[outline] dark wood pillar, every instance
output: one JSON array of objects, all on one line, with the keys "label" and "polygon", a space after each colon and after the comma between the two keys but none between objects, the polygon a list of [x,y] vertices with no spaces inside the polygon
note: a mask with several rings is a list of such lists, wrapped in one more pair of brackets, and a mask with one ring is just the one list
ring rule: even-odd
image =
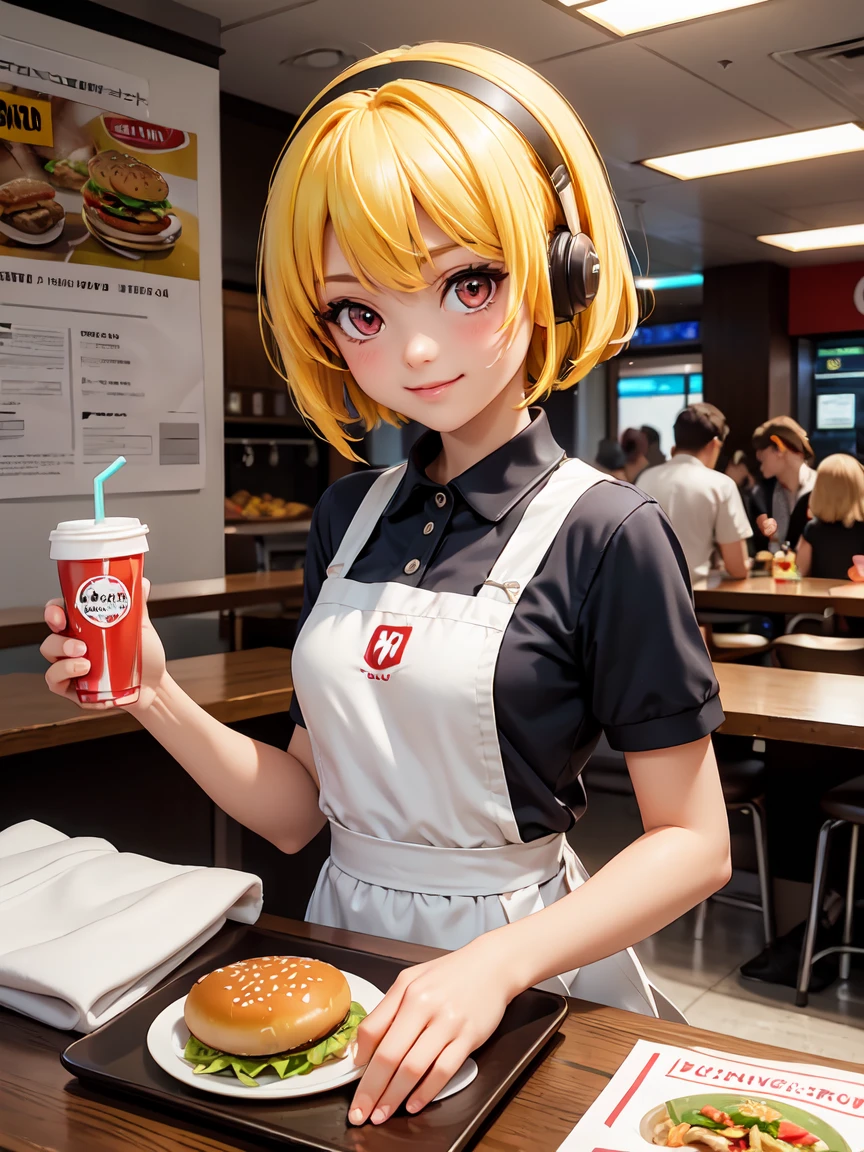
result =
[{"label": "dark wood pillar", "polygon": [[758,425],[770,417],[782,414],[796,415],[793,404],[791,339],[788,334],[788,269],[772,263],[759,263],[710,268],[705,271],[702,324],[704,399],[723,411],[730,426],[729,450],[750,449],[752,433]]}]

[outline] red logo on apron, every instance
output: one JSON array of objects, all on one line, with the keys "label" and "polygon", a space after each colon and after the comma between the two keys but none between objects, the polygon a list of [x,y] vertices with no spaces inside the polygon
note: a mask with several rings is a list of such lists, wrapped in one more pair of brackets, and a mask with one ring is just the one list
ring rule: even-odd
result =
[{"label": "red logo on apron", "polygon": [[411,626],[396,626],[382,625],[375,630],[365,652],[364,659],[367,666],[378,671],[391,668],[400,663],[406,646],[412,630]]}]

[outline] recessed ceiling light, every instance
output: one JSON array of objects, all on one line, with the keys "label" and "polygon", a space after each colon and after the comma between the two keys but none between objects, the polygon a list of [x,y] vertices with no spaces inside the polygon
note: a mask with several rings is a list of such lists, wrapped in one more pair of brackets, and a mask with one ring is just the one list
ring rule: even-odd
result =
[{"label": "recessed ceiling light", "polygon": [[851,122],[825,128],[809,130],[692,151],[641,161],[644,165],[682,180],[687,180],[864,150],[864,129],[859,125]]},{"label": "recessed ceiling light", "polygon": [[850,225],[771,235],[757,236],[758,241],[794,252],[798,252],[852,246],[864,246],[864,223]]},{"label": "recessed ceiling light", "polygon": [[701,286],[704,281],[703,275],[699,273],[651,277],[635,277],[636,288],[656,291],[660,290]]},{"label": "recessed ceiling light", "polygon": [[625,36],[651,29],[765,2],[767,0],[653,0],[649,3],[644,0],[601,0],[597,3],[585,4],[584,0],[559,0],[563,5],[569,7],[579,6],[581,14],[585,16],[618,35]]},{"label": "recessed ceiling light", "polygon": [[306,51],[296,56],[282,60],[281,64],[301,69],[324,70],[333,70],[346,67],[353,63],[357,60],[357,56],[336,48],[319,48]]}]

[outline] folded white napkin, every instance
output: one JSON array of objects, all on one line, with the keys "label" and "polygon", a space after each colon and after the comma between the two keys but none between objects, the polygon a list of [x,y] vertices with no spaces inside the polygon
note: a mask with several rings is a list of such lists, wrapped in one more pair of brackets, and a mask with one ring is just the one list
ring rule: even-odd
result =
[{"label": "folded white napkin", "polygon": [[226,869],[168,864],[131,853],[121,853],[105,840],[92,837],[70,837],[38,821],[25,821],[0,831],[0,1004],[58,1028],[90,1032],[138,1000],[221,928],[227,919],[251,924],[257,920],[263,905],[261,879],[251,874]]}]

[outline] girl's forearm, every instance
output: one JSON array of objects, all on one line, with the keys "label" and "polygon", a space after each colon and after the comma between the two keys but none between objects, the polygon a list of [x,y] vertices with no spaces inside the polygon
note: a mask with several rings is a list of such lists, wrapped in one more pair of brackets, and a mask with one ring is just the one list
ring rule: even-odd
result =
[{"label": "girl's forearm", "polygon": [[301,762],[289,753],[254,740],[223,725],[198,705],[166,674],[151,705],[143,711],[134,713],[139,721],[204,790],[216,804],[235,820],[287,852],[299,851],[323,826],[326,821],[318,806],[318,789]]},{"label": "girl's forearm", "polygon": [[707,842],[703,834],[683,827],[660,827],[644,834],[576,890],[544,910],[481,937],[513,970],[515,991],[521,991],[554,976],[608,957],[655,933],[724,885],[729,879],[728,844],[722,837]]}]

